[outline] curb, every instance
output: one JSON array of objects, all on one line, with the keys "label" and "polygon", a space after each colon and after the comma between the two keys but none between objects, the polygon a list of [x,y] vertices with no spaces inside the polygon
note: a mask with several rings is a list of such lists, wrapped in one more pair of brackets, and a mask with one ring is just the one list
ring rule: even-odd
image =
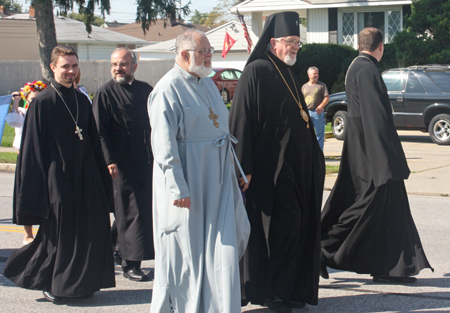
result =
[{"label": "curb", "polygon": [[16,164],[8,163],[0,163],[0,171],[3,172],[15,172],[16,166]]}]

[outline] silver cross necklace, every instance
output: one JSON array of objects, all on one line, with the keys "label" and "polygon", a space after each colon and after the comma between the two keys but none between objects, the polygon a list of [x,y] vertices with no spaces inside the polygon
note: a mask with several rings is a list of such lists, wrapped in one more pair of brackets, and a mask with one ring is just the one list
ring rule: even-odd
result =
[{"label": "silver cross necklace", "polygon": [[77,113],[76,120],[73,116],[65,101],[62,96],[56,88],[51,84],[52,87],[56,92],[59,96],[63,102],[71,117],[74,122],[76,127],[75,130],[75,134],[77,134],[80,140],[83,140],[83,137],[81,132],[83,131],[78,125],[79,110],[79,106],[77,96],[75,90],[73,90],[75,96],[77,107]]}]

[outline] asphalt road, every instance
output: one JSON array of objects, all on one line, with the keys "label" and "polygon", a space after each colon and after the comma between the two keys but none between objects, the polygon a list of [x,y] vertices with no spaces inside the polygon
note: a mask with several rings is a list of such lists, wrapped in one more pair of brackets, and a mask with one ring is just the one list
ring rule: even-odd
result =
[{"label": "asphalt road", "polygon": [[[411,285],[374,284],[369,276],[340,271],[330,270],[330,280],[320,280],[319,306],[308,306],[298,312],[450,312],[450,233],[449,229],[450,215],[450,198],[441,196],[437,193],[431,196],[413,194],[409,198],[412,212],[428,258],[435,271],[424,270],[417,276],[418,281]],[[72,300],[59,305],[52,304],[43,299],[42,292],[18,288],[11,282],[0,275],[0,312],[149,312],[151,303],[152,282],[131,282],[123,277],[120,267],[116,267],[116,288],[106,289],[96,293],[93,298],[84,300]],[[11,223],[11,213],[13,174],[2,172],[0,176],[0,272],[3,268],[6,260],[13,250],[21,246],[23,237],[22,228]],[[430,143],[423,137],[411,138],[403,142],[408,159],[418,160],[418,166],[440,162],[447,163],[449,147],[439,147]],[[268,313],[270,309],[249,305],[241,312]],[[425,179],[416,179],[419,185],[421,181],[425,188],[437,180]],[[338,152],[342,143],[327,141],[328,149],[334,147]],[[441,169],[431,175],[445,175],[448,166],[440,164]],[[143,262],[143,269],[148,271],[155,266],[152,261]],[[444,187],[449,188],[447,180]],[[434,167],[429,165],[429,171]],[[329,196],[326,191],[324,197]]]}]

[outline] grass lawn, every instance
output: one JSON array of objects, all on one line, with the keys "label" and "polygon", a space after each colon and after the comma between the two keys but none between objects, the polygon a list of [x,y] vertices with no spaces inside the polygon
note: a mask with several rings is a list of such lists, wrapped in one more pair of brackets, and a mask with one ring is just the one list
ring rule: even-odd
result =
[{"label": "grass lawn", "polygon": [[5,125],[2,139],[1,146],[4,147],[12,147],[13,139],[14,141],[15,132],[14,128],[9,126],[5,121]]},{"label": "grass lawn", "polygon": [[339,169],[339,165],[326,165],[326,174],[338,173]]},{"label": "grass lawn", "polygon": [[332,130],[332,126],[331,121],[329,124],[328,122],[325,126],[325,132],[331,132]]},{"label": "grass lawn", "polygon": [[15,164],[17,159],[17,153],[13,152],[0,152],[0,163],[10,163]]}]

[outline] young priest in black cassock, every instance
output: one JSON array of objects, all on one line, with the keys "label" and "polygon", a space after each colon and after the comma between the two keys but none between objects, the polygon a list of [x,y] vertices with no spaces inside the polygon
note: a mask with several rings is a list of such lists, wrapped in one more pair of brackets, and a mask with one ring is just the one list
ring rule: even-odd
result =
[{"label": "young priest in black cassock", "polygon": [[421,269],[431,267],[425,255],[410,209],[404,182],[410,174],[405,155],[398,135],[394,127],[393,112],[388,93],[377,65],[384,53],[383,35],[378,29],[370,27],[362,30],[358,36],[359,56],[351,63],[346,76],[346,93],[348,101],[348,113],[345,138],[338,177],[322,212],[322,275],[328,277],[326,266],[342,270],[351,271],[362,274],[372,274],[374,282],[405,283],[413,283]]},{"label": "young priest in black cassock", "polygon": [[31,102],[24,124],[20,153],[17,162],[13,203],[13,222],[20,225],[41,225],[33,242],[13,252],[7,262],[3,271],[3,275],[13,281],[17,286],[29,289],[43,290],[45,298],[51,301],[60,301],[62,297],[89,297],[102,288],[115,287],[115,281],[112,250],[110,243],[110,223],[109,214],[112,207],[112,182],[106,167],[90,102],[85,96],[74,89],[72,84],[78,74],[78,56],[73,48],[56,46],[53,51],[51,67],[55,75],[55,80]]},{"label": "young priest in black cassock", "polygon": [[148,83],[136,80],[134,76],[137,66],[135,53],[125,48],[118,48],[111,54],[111,69],[112,79],[98,90],[93,102],[93,110],[100,136],[105,159],[112,177],[115,193],[115,222],[117,229],[119,250],[122,258],[123,275],[127,278],[134,281],[144,281],[149,278],[141,269],[141,261],[154,259],[153,231],[152,220],[152,174],[153,158],[150,142],[150,125],[147,110],[147,102],[150,93],[153,89]]},{"label": "young priest in black cassock", "polygon": [[305,303],[317,304],[318,294],[320,248],[320,231],[319,222],[324,180],[324,156],[318,144],[301,90],[301,86],[290,68],[295,63],[297,53],[301,44],[299,36],[299,15],[295,12],[281,12],[268,17],[262,34],[246,65],[237,87],[230,113],[230,131],[240,141],[235,147],[239,162],[250,181],[249,185],[240,182],[246,192],[246,207],[251,226],[251,234],[244,263],[249,265],[243,270],[247,280],[245,284],[246,301],[259,304],[267,303],[271,309],[277,312],[286,312],[295,307],[303,307]]}]

